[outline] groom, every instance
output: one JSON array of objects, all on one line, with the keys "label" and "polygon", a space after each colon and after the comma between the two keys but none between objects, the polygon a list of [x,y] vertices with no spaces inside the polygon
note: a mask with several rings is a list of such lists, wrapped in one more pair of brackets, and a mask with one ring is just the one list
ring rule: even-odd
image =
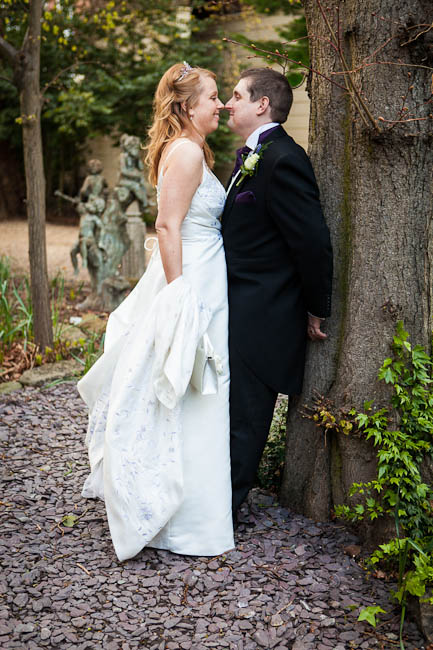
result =
[{"label": "groom", "polygon": [[306,154],[282,128],[292,105],[292,91],[286,77],[268,67],[245,70],[225,107],[230,113],[228,127],[245,140],[245,147],[238,151],[235,169],[229,184],[222,225],[228,272],[229,300],[229,345],[231,378],[230,401],[233,516],[253,485],[260,460],[268,435],[278,392],[290,395],[301,393],[307,333],[312,341],[321,341],[327,337],[321,330],[321,321],[331,313],[332,252],[328,230],[321,211],[318,188],[310,162]]}]

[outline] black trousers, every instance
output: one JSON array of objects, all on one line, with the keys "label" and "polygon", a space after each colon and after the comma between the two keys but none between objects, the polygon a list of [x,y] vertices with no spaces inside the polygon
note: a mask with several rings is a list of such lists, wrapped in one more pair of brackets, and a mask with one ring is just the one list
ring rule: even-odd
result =
[{"label": "black trousers", "polygon": [[254,484],[258,467],[268,436],[277,397],[277,393],[262,382],[244,362],[239,355],[234,345],[230,344],[229,348],[230,360],[230,440],[233,514],[235,516],[238,508],[245,499],[249,491]]}]

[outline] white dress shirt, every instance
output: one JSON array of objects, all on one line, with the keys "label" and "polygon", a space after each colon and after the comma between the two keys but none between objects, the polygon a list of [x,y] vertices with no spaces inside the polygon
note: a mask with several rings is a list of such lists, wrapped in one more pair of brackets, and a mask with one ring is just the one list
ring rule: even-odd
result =
[{"label": "white dress shirt", "polygon": [[245,145],[249,147],[252,151],[256,148],[258,144],[259,136],[264,132],[272,128],[276,127],[280,125],[280,123],[274,122],[270,122],[260,126],[249,135],[245,143]]}]

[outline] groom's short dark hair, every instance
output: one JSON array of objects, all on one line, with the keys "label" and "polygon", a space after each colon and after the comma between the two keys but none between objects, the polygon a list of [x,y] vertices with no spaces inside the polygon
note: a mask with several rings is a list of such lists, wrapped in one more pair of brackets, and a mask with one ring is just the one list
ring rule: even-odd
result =
[{"label": "groom's short dark hair", "polygon": [[268,96],[270,105],[272,121],[283,123],[285,122],[290,111],[293,100],[293,93],[287,78],[282,74],[277,71],[270,68],[251,68],[242,72],[241,78],[247,79],[247,87],[250,94],[250,101],[254,102],[264,96]]}]

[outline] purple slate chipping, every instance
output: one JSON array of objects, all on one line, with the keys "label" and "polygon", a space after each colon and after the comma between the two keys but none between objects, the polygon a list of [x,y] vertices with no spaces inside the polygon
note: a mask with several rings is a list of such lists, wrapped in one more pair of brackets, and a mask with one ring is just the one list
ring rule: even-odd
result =
[{"label": "purple slate chipping", "polygon": [[[0,512],[0,555],[3,566],[0,577],[0,648],[41,648],[125,650],[144,648],[151,650],[223,650],[258,650],[271,647],[277,650],[378,649],[387,637],[390,645],[398,632],[398,617],[388,597],[390,585],[372,578],[368,582],[355,560],[345,555],[343,548],[358,541],[351,533],[332,523],[316,523],[278,506],[274,496],[253,491],[241,514],[242,523],[236,534],[237,549],[217,558],[186,557],[148,549],[121,565],[116,559],[111,543],[103,503],[80,499],[81,486],[89,470],[84,442],[87,413],[71,382],[44,389],[29,388],[0,398],[1,507]],[[387,611],[377,632],[365,623],[355,623],[359,612],[350,605],[379,604]],[[405,623],[406,650],[419,650],[426,646],[413,623]],[[67,530],[60,522],[69,513],[81,518]],[[382,639],[375,644],[375,633]]]}]

